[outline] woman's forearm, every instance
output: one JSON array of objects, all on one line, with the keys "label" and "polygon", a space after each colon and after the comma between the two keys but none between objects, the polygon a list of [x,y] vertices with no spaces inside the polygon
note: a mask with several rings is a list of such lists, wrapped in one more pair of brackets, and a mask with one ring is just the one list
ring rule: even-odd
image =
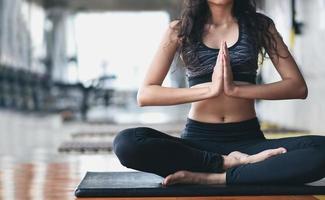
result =
[{"label": "woman's forearm", "polygon": [[281,81],[273,83],[260,85],[236,85],[230,93],[229,95],[233,97],[252,99],[277,100],[290,99],[306,99],[308,95],[308,90],[306,84],[301,82],[302,81],[297,81],[290,79],[286,79]]},{"label": "woman's forearm", "polygon": [[142,107],[143,106],[155,106],[174,105],[194,102],[206,99],[211,97],[210,92],[210,88],[208,87],[192,88],[176,88],[164,87],[157,85],[149,85],[151,86],[146,86],[139,89],[137,97],[138,105]]}]

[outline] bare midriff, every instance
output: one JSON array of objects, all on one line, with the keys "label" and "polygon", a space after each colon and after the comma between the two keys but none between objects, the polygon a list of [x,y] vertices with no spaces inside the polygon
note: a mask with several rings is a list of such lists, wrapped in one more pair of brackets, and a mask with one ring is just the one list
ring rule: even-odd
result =
[{"label": "bare midriff", "polygon": [[[217,97],[212,98],[192,103],[191,108],[188,115],[189,118],[197,121],[211,123],[221,123],[238,122],[248,120],[256,117],[255,106],[255,100],[251,99],[236,98],[227,96],[224,94],[222,94]],[[234,82],[239,85],[249,84],[251,83],[239,82]],[[208,83],[204,83],[197,85],[192,87],[199,87],[203,86]]]}]

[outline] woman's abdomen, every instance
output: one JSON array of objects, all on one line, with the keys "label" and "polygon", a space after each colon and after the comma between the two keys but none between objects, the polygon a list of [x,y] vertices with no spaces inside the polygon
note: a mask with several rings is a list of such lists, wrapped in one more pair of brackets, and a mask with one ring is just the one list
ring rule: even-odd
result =
[{"label": "woman's abdomen", "polygon": [[237,122],[242,121],[256,117],[255,106],[255,101],[251,99],[233,98],[223,94],[219,96],[214,98],[213,98],[192,103],[192,105],[188,115],[189,118],[199,121],[212,123],[233,122]]}]

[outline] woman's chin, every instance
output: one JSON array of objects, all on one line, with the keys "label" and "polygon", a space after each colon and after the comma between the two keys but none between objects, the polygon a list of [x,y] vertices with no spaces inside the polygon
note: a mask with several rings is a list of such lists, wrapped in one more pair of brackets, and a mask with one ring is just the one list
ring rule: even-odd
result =
[{"label": "woman's chin", "polygon": [[208,3],[216,5],[227,5],[232,4],[234,0],[208,0]]}]

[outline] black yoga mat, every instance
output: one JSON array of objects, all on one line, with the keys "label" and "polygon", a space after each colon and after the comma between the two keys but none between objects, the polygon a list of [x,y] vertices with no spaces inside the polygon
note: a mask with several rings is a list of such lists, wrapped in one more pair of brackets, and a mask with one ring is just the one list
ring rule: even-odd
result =
[{"label": "black yoga mat", "polygon": [[321,195],[321,194],[325,195],[325,179],[306,185],[232,185],[228,186],[224,185],[180,185],[182,184],[167,186],[162,186],[161,183],[163,178],[154,174],[142,172],[88,172],[75,191],[75,195],[78,197],[146,197],[150,196],[153,197],[176,196],[215,196],[219,195],[222,196],[245,195]]}]

